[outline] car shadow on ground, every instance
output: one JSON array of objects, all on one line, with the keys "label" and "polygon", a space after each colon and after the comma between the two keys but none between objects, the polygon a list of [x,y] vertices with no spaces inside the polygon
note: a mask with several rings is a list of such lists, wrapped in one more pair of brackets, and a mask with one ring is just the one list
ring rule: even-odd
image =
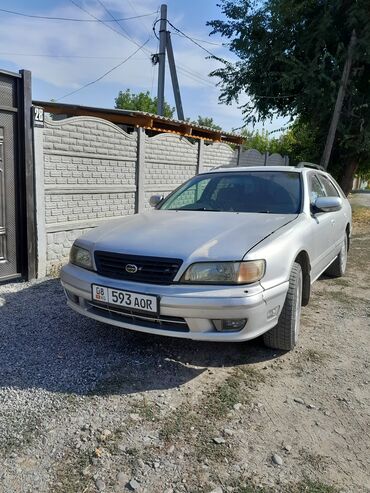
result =
[{"label": "car shadow on ground", "polygon": [[58,279],[40,282],[19,284],[12,288],[0,287],[0,386],[27,389],[41,388],[51,392],[97,395],[111,393],[130,393],[166,389],[177,387],[195,378],[210,367],[231,367],[259,362],[275,358],[283,353],[265,348],[259,340],[245,343],[218,343],[202,342],[150,335],[122,329],[103,324],[79,315],[66,306],[64,294]]}]

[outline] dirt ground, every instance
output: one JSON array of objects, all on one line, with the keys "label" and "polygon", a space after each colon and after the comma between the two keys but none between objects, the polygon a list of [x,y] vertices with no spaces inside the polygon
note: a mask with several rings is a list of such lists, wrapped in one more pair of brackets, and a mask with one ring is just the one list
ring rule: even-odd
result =
[{"label": "dirt ground", "polygon": [[370,197],[354,195],[354,230],[346,276],[336,280],[323,277],[314,284],[311,302],[303,311],[299,346],[289,354],[265,349],[260,340],[238,344],[203,343],[151,336],[117,329],[80,317],[66,307],[58,280],[0,286],[0,491],[6,493],[30,492],[75,493],[136,491],[140,493],[269,493],[273,492],[300,493],[370,492]]}]

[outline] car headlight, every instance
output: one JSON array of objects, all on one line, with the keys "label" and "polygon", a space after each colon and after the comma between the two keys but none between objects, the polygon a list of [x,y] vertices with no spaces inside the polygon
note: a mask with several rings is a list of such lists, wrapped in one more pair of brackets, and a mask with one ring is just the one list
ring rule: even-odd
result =
[{"label": "car headlight", "polygon": [[74,244],[71,249],[70,252],[70,262],[73,264],[83,268],[91,270],[93,268],[91,255],[89,251]]},{"label": "car headlight", "polygon": [[214,284],[249,284],[260,280],[263,276],[265,272],[265,260],[254,260],[252,261],[230,262],[203,262],[191,264],[181,278],[180,282],[185,283]]}]

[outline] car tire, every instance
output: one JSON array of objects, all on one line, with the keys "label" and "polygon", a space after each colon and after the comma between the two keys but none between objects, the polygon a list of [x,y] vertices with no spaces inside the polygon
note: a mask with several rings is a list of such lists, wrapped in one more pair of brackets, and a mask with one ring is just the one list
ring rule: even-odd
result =
[{"label": "car tire", "polygon": [[303,278],[301,266],[295,262],[292,268],[289,280],[289,286],[285,302],[280,315],[277,325],[263,335],[264,343],[267,346],[271,348],[283,350],[290,350],[294,348],[297,343],[299,334],[300,320],[302,301],[302,290]]},{"label": "car tire", "polygon": [[331,277],[340,277],[344,276],[346,268],[347,261],[348,243],[348,238],[346,233],[343,241],[340,252],[332,264],[328,268],[325,272],[325,274]]}]

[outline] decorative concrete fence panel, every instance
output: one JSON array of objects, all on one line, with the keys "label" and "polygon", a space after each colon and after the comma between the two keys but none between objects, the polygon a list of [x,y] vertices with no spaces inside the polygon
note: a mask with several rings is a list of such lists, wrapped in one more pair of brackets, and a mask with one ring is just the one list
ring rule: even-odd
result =
[{"label": "decorative concrete fence panel", "polygon": [[248,150],[243,150],[240,155],[240,159],[239,164],[241,166],[264,166],[265,164],[265,154],[261,154],[258,150],[252,149],[246,149]]},{"label": "decorative concrete fence panel", "polygon": [[212,144],[203,146],[202,170],[207,171],[215,167],[232,167],[238,165],[238,151],[231,148],[231,146],[225,143],[216,143]]},{"label": "decorative concrete fence panel", "polygon": [[199,142],[191,143],[187,138],[172,134],[160,134],[153,137],[145,137],[145,160],[141,164],[145,170],[144,174],[145,180],[145,198],[144,209],[150,209],[149,200],[150,196],[154,194],[167,195],[175,189],[185,181],[197,174],[198,170],[198,152]]},{"label": "decorative concrete fence panel", "polygon": [[274,153],[268,156],[267,155],[266,164],[268,166],[285,166],[289,164],[289,160],[288,160],[287,156],[282,157],[280,154]]},{"label": "decorative concrete fence panel", "polygon": [[45,128],[35,128],[35,153],[36,169],[38,241],[39,261],[39,276],[45,275],[57,264],[66,260],[71,245],[76,237],[107,219],[135,213],[136,184],[137,134],[128,134],[115,125],[105,120],[91,117],[75,117],[58,121],[45,121]]}]

